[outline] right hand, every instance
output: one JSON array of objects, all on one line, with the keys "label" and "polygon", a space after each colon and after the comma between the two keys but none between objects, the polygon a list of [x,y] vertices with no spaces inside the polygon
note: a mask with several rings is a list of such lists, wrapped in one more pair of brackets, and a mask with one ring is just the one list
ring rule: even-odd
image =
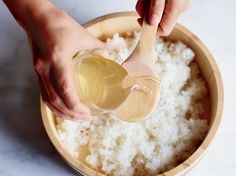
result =
[{"label": "right hand", "polygon": [[[157,34],[161,36],[166,36],[170,34],[174,27],[176,23],[179,16],[188,9],[190,2],[190,0],[138,0],[136,6],[136,10],[140,16],[138,20],[139,24],[142,25],[142,22],[147,12],[148,14],[148,22],[152,25],[159,24]],[[150,8],[147,8],[150,11],[145,11],[146,9],[147,5]]]},{"label": "right hand", "polygon": [[51,14],[44,20],[40,20],[30,26],[32,27],[26,29],[29,37],[32,49],[34,62],[34,68],[38,75],[42,97],[44,101],[55,114],[66,119],[74,120],[81,119],[89,121],[91,116],[90,111],[85,105],[81,103],[77,94],[74,83],[73,75],[71,67],[72,58],[75,53],[81,50],[88,50],[98,48],[105,48],[104,44],[89,33],[80,25],[68,15],[60,10],[57,10]]}]

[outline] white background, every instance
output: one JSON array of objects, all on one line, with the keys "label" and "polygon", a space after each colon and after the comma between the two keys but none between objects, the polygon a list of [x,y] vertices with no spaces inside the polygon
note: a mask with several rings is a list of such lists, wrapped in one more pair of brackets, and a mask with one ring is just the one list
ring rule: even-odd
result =
[{"label": "white background", "polygon": [[[44,131],[40,117],[39,104],[39,93],[36,76],[33,71],[31,57],[25,33],[16,23],[1,0],[0,5],[0,175],[7,176],[23,175],[48,176],[56,175],[59,176],[75,175],[57,155],[49,141]],[[235,101],[236,95],[236,23],[236,1],[232,0],[193,0],[189,11],[184,14],[180,17],[179,22],[190,29],[193,32],[203,41],[213,54],[220,68],[224,80],[225,100],[225,105],[223,119],[219,130],[215,139],[206,155],[196,167],[186,175],[193,176],[207,176],[211,175],[218,176],[224,175],[231,176],[236,176],[236,105]],[[134,10],[136,0],[121,0],[117,1],[107,0],[53,0],[57,5],[64,9],[77,20],[81,23],[101,15],[113,12],[128,10]]]}]

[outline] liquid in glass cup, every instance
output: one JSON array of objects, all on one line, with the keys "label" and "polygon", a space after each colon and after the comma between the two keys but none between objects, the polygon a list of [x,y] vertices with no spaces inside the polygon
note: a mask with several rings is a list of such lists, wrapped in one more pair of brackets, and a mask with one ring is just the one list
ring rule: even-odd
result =
[{"label": "liquid in glass cup", "polygon": [[[159,96],[157,98],[157,94],[160,88],[160,81],[153,76],[144,75],[140,76],[130,76],[126,70],[121,66],[122,60],[117,57],[114,61],[106,58],[98,54],[94,51],[85,51],[87,52],[78,53],[73,59],[73,67],[75,83],[77,92],[81,102],[85,104],[90,110],[93,115],[97,115],[106,113],[110,113],[116,116],[118,119],[129,122],[139,121],[143,119],[147,118],[148,114],[153,110],[153,107]],[[114,53],[111,54],[114,56]]]}]

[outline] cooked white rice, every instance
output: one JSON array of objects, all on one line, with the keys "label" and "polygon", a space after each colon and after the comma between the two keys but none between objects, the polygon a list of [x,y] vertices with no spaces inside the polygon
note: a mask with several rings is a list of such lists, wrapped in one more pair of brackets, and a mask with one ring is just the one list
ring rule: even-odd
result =
[{"label": "cooked white rice", "polygon": [[[86,162],[93,168],[100,168],[104,173],[121,176],[132,175],[145,175],[162,172],[172,168],[192,154],[204,137],[208,129],[208,122],[199,116],[204,110],[201,100],[206,96],[207,90],[204,82],[199,73],[199,69],[194,60],[194,52],[184,44],[182,42],[172,43],[161,38],[157,38],[155,44],[155,50],[156,70],[161,80],[162,89],[160,102],[156,111],[152,113],[150,118],[144,121],[136,123],[128,123],[117,120],[106,115],[93,117],[91,123],[80,121],[76,122],[60,119],[58,121],[57,129],[61,141],[73,156],[79,157],[78,147],[82,145],[87,145],[90,153],[86,158]],[[139,37],[139,33],[129,33],[125,38],[115,34],[112,38],[108,38],[106,43],[108,47],[118,53],[122,59],[126,59],[134,48]]]}]

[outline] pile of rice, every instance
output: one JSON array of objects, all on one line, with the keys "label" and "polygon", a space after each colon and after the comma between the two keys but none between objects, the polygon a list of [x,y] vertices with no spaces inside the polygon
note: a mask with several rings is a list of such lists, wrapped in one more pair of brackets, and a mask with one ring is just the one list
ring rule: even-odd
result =
[{"label": "pile of rice", "polygon": [[[199,69],[194,60],[194,52],[181,42],[174,43],[166,41],[161,38],[156,38],[155,45],[155,52],[156,70],[161,80],[162,87],[161,98],[157,110],[152,113],[150,118],[144,121],[136,123],[127,123],[111,118],[109,114],[100,116],[93,117],[91,123],[82,121],[74,122],[57,118],[58,122],[57,129],[61,141],[73,156],[78,157],[80,154],[77,149],[82,145],[87,145],[90,153],[86,158],[86,162],[93,168],[100,168],[104,173],[121,176],[132,175],[146,175],[163,172],[174,167],[193,153],[205,136],[208,129],[208,122],[199,116],[204,112],[202,101],[207,93],[205,83],[200,75]],[[122,38],[118,33],[112,37],[107,39],[106,43],[109,48],[119,54],[121,58],[125,60],[133,50],[139,38],[139,33],[133,32]]]}]

